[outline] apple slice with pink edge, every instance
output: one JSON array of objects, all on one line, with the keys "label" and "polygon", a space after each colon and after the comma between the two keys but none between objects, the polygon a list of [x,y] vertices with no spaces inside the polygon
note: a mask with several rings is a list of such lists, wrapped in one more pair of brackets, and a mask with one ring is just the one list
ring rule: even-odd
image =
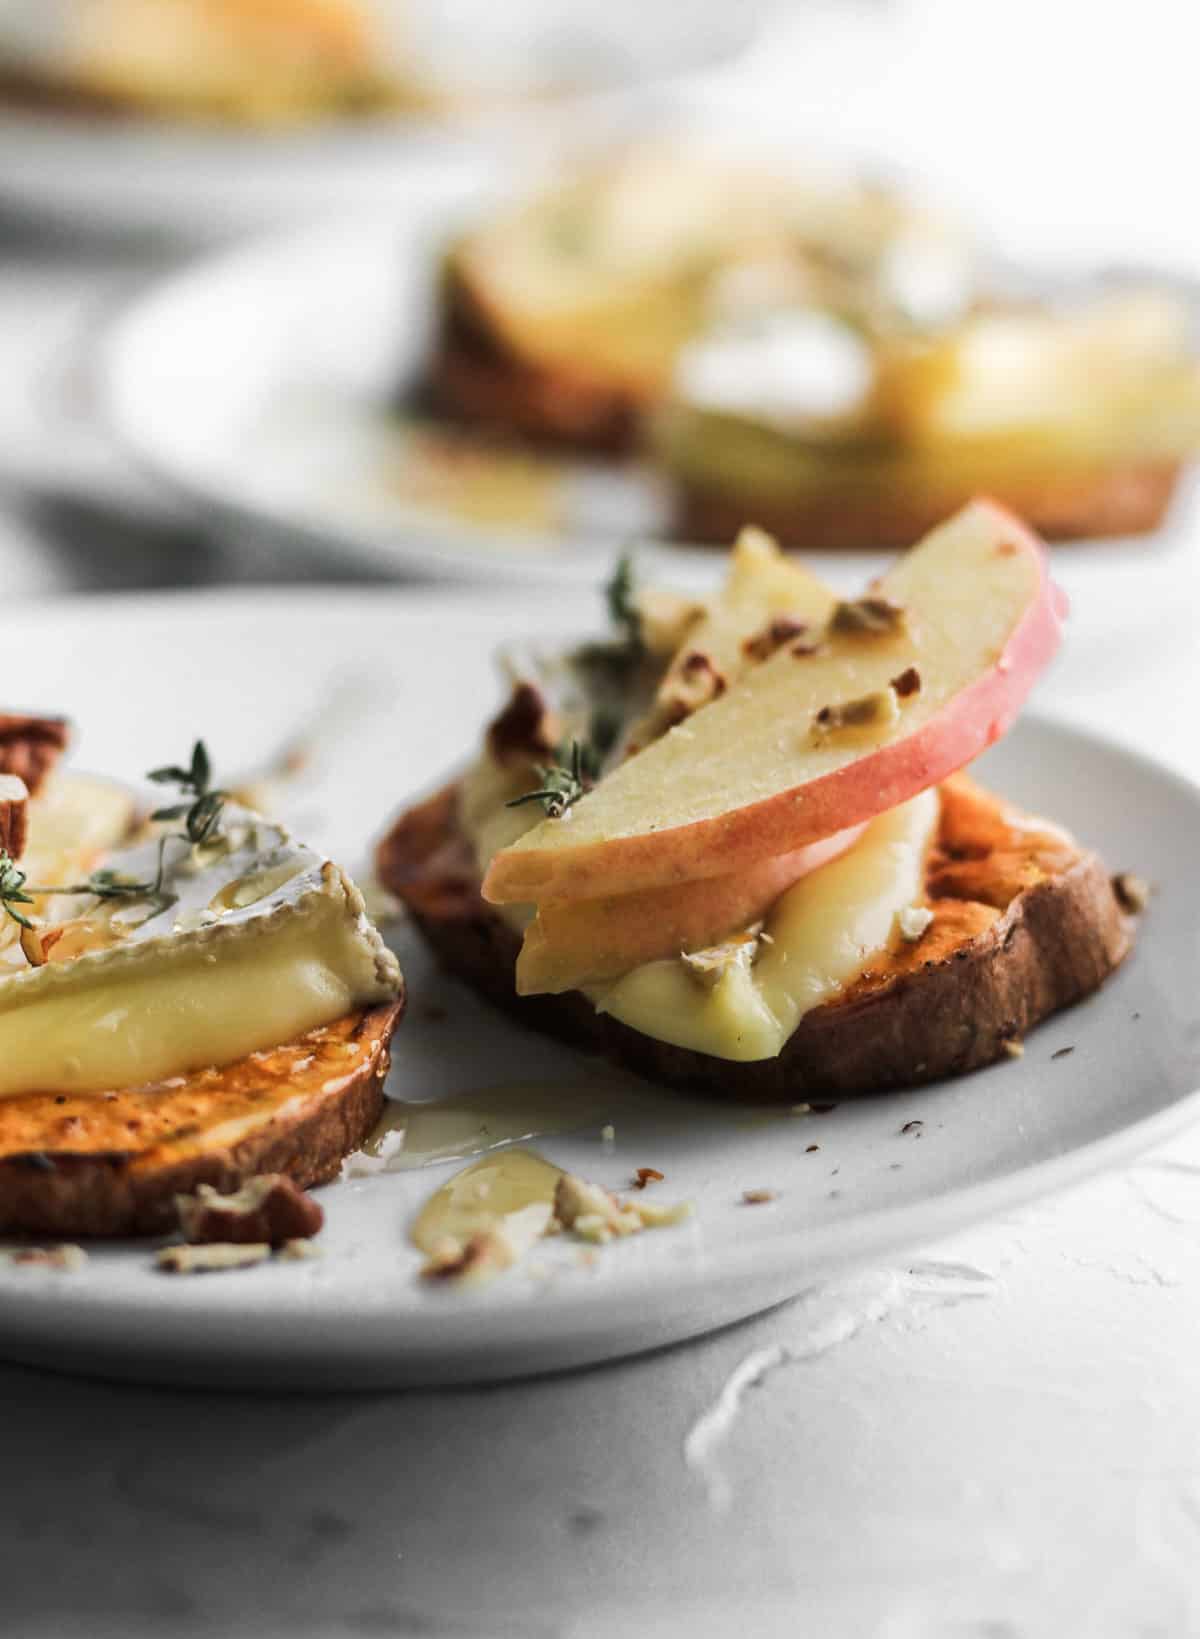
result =
[{"label": "apple slice with pink edge", "polygon": [[888,811],[970,762],[1007,731],[1059,644],[1067,600],[1050,579],[1043,545],[1013,514],[989,500],[976,500],[929,534],[872,587],[869,601],[836,610],[820,641],[789,644],[742,677],[729,692],[614,770],[560,819],[546,819],[494,857],[485,877],[484,898],[497,903],[586,899],[634,892],[743,871],[766,858],[789,853]]},{"label": "apple slice with pink edge", "polygon": [[536,919],[527,927],[516,965],[516,982],[518,994],[556,993],[620,977],[641,964],[706,949],[753,923],[801,878],[847,851],[866,827],[855,826],[786,854],[765,858],[744,871],[627,894],[615,894],[587,900],[548,901],[538,905]]}]

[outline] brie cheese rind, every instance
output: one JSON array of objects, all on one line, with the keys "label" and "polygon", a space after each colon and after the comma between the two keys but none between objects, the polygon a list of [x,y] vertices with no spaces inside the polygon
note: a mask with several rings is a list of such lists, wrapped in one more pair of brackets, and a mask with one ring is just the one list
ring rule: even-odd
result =
[{"label": "brie cheese rind", "polygon": [[[0,953],[0,1097],[35,1091],[70,1093],[127,1087],[226,1063],[293,1039],[358,1009],[392,1000],[400,993],[400,968],[366,914],[361,894],[341,869],[246,809],[227,802],[220,837],[196,846],[180,835],[167,837],[162,891],[107,899],[84,895],[49,900],[47,962],[41,967],[16,966],[15,952]],[[110,855],[105,866],[121,880],[153,884],[159,867],[158,839]]]}]

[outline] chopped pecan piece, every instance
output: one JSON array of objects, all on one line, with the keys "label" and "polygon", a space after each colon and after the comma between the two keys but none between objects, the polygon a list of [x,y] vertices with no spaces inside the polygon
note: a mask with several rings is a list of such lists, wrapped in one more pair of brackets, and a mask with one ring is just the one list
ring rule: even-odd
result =
[{"label": "chopped pecan piece", "polygon": [[842,601],[836,605],[829,624],[830,631],[838,635],[875,637],[896,634],[904,630],[904,610],[883,597],[869,596],[858,600]]},{"label": "chopped pecan piece", "polygon": [[622,1202],[602,1188],[576,1175],[564,1174],[557,1183],[554,1211],[559,1222],[582,1239],[600,1244],[650,1228],[674,1225],[691,1216],[691,1203],[660,1204],[643,1199],[632,1202]]},{"label": "chopped pecan piece", "polygon": [[13,714],[0,714],[0,773],[14,775],[24,781],[30,795],[36,795],[43,781],[58,761],[68,742],[69,727],[65,719],[37,717]]},{"label": "chopped pecan piece", "polygon": [[773,619],[759,632],[743,641],[742,650],[747,659],[760,662],[767,659],[790,641],[801,637],[809,630],[806,622],[790,616],[781,616]]},{"label": "chopped pecan piece", "polygon": [[66,1243],[48,1247],[21,1247],[7,1250],[3,1255],[6,1261],[12,1264],[27,1267],[41,1267],[70,1272],[82,1269],[88,1263],[88,1255],[82,1247],[75,1244]]},{"label": "chopped pecan piece", "polygon": [[814,718],[814,734],[819,740],[831,735],[886,727],[898,721],[899,709],[895,692],[890,687],[848,701],[827,705],[818,710]]},{"label": "chopped pecan piece", "polygon": [[921,679],[919,671],[916,666],[909,666],[891,680],[890,686],[899,699],[907,699],[919,693],[921,686]]},{"label": "chopped pecan piece", "polygon": [[20,858],[27,842],[28,820],[27,806],[28,792],[24,781],[15,775],[0,773],[0,848],[14,860]]},{"label": "chopped pecan piece", "polygon": [[1118,902],[1123,910],[1132,914],[1139,914],[1145,910],[1149,902],[1150,892],[1149,884],[1142,878],[1132,872],[1122,872],[1112,877],[1112,887]]},{"label": "chopped pecan piece", "polygon": [[487,729],[487,746],[493,758],[502,765],[551,757],[561,737],[559,725],[541,690],[527,680],[515,684],[510,700]]},{"label": "chopped pecan piece", "polygon": [[265,1243],[276,1248],[291,1240],[309,1239],[320,1231],[324,1221],[323,1208],[285,1175],[269,1174],[251,1179],[241,1190],[227,1196],[202,1183],[195,1194],[176,1196],[180,1227],[187,1241],[193,1244],[232,1243]]},{"label": "chopped pecan piece", "polygon": [[165,1272],[175,1274],[201,1273],[248,1267],[265,1261],[271,1256],[271,1247],[266,1243],[236,1244],[226,1242],[201,1245],[176,1245],[160,1249],[155,1260],[158,1268]]}]

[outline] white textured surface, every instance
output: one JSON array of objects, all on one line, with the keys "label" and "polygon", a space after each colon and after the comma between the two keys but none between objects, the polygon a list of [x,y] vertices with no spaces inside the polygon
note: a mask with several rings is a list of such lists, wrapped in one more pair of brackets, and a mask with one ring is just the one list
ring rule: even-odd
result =
[{"label": "white textured surface", "polygon": [[[1200,1134],[1135,1167],[942,1244],[909,1266],[875,1271],[704,1340],[612,1367],[496,1389],[294,1401],[120,1388],[9,1368],[0,1370],[7,1486],[2,1529],[3,1628],[31,1639],[241,1638],[636,1639],[1184,1639],[1199,1632],[1200,1484]],[[969,158],[976,196],[1040,244],[1198,259],[1192,152],[1180,119],[1194,104],[1193,8],[1157,0],[1141,8],[1018,4],[977,25],[978,7],[942,0],[941,13],[977,72],[941,80],[931,104],[913,86],[937,78],[933,7],[894,7],[917,31],[844,53],[809,35],[804,97],[786,54],[762,55],[760,84],[815,127],[888,129],[887,150],[949,173]],[[1195,580],[1200,542],[1188,518],[1163,542],[1069,557],[1079,661],[1068,657],[1055,684],[1057,704],[1200,775]],[[0,518],[0,560],[9,592],[58,583],[16,516]],[[41,274],[23,271],[5,287],[0,347],[32,342]],[[947,1305],[917,1294],[919,1284],[982,1295]],[[750,1361],[768,1365],[757,1387],[730,1390]],[[855,91],[838,86],[847,61],[861,77]],[[710,1427],[696,1467],[695,1429]],[[875,1317],[886,1292],[904,1299]]]}]

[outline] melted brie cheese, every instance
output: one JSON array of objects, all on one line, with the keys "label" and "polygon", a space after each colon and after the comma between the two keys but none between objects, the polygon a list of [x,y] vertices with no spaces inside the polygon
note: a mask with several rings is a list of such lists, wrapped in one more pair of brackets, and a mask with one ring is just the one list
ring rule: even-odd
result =
[{"label": "melted brie cheese", "polygon": [[645,963],[611,984],[588,991],[597,1009],[654,1038],[725,1059],[744,1062],[777,1056],[808,1011],[835,998],[887,944],[900,911],[923,898],[926,854],[937,825],[940,799],[930,790],[875,820],[850,851],[800,880],[779,899],[767,917],[756,960],[751,961],[752,943],[730,946],[728,959],[717,973],[698,975],[684,959]]},{"label": "melted brie cheese", "polygon": [[[684,959],[659,960],[641,965],[612,982],[584,990],[595,1007],[650,1037],[728,1060],[744,1062],[778,1056],[806,1013],[835,998],[888,944],[901,911],[923,901],[926,856],[936,834],[941,801],[934,789],[873,820],[857,843],[843,855],[807,875],[781,896],[768,914],[759,940],[731,941],[702,975]],[[541,819],[537,804],[508,809],[502,805],[513,792],[528,789],[528,774],[502,769],[485,753],[464,780],[459,817],[483,873],[496,849],[507,846]],[[524,933],[535,907],[511,904],[492,907],[518,932]]]},{"label": "melted brie cheese", "polygon": [[[139,1084],[231,1062],[247,1054],[279,1045],[361,1007],[392,1000],[399,991],[399,968],[366,915],[361,896],[344,872],[248,811],[226,804],[221,839],[196,848],[177,835],[168,840],[162,892],[98,901],[91,895],[53,901],[68,912],[44,967],[0,970],[0,1093],[96,1091]],[[159,845],[154,840],[109,856],[106,868],[133,882],[153,882],[158,867]]]}]

